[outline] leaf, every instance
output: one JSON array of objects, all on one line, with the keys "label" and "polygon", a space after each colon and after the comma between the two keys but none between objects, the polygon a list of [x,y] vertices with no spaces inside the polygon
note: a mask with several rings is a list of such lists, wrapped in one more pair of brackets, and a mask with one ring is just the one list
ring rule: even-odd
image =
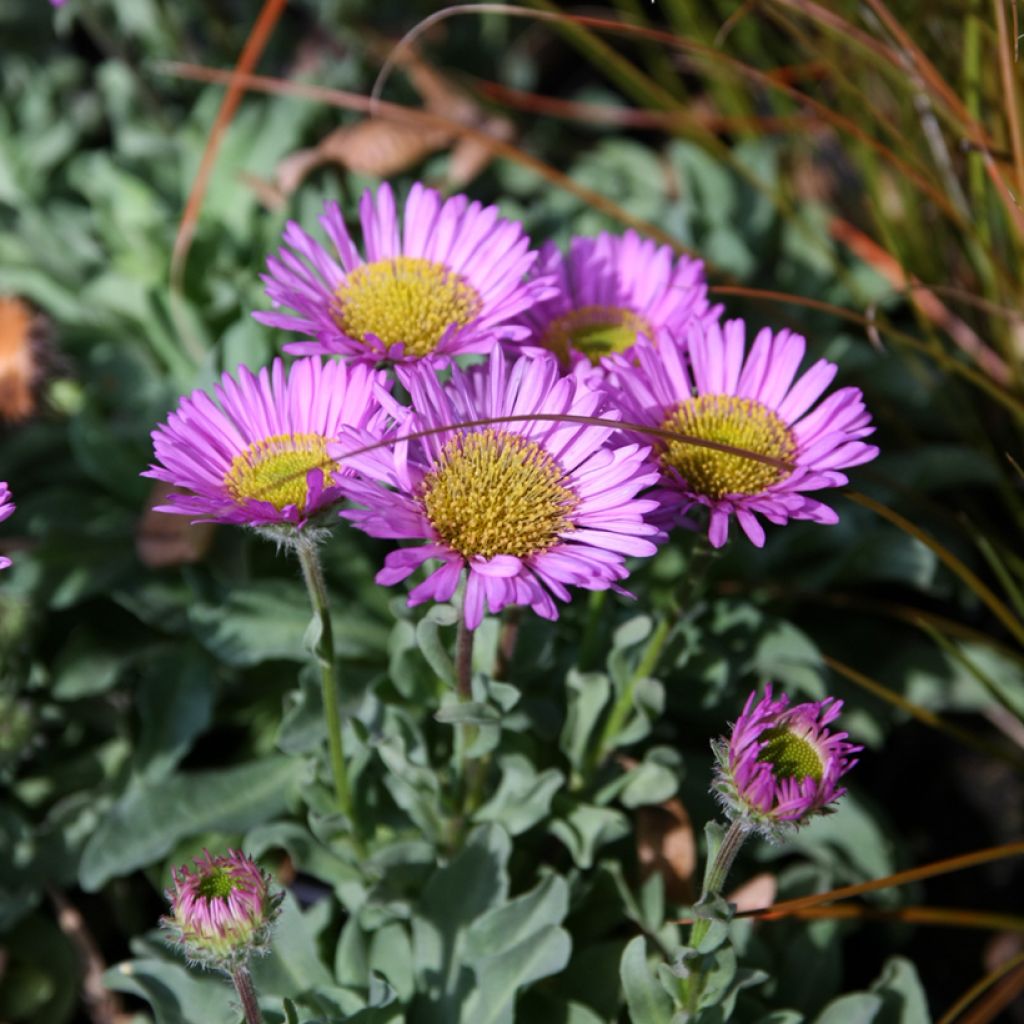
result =
[{"label": "leaf", "polygon": [[108,969],[103,976],[103,982],[110,989],[138,996],[148,1002],[154,1012],[157,1024],[191,1024],[196,1021],[202,1021],[206,1024],[238,1024],[237,998],[229,983],[216,975],[191,971],[176,963],[154,959],[138,959],[119,964]]},{"label": "leaf", "polygon": [[614,809],[581,804],[572,808],[568,814],[552,821],[548,830],[559,839],[570,852],[576,865],[584,870],[592,867],[598,849],[629,834],[630,828],[629,822],[625,815]]},{"label": "leaf", "polygon": [[871,986],[871,991],[882,997],[883,1005],[879,1018],[885,1024],[930,1024],[931,1020],[926,996],[916,968],[912,962],[903,957],[895,956],[887,960],[878,978]]},{"label": "leaf", "polygon": [[673,1004],[668,994],[654,976],[647,963],[646,942],[643,936],[637,936],[626,946],[620,965],[620,975],[632,1024],[672,1024]]},{"label": "leaf", "polygon": [[502,825],[512,836],[520,835],[549,815],[553,797],[564,786],[564,776],[558,769],[550,768],[539,774],[527,757],[520,754],[509,754],[500,759],[501,778],[497,788],[490,800],[477,810],[473,819],[478,822],[491,822]]},{"label": "leaf", "polygon": [[142,724],[135,760],[138,773],[154,781],[168,774],[191,748],[194,741],[210,724],[216,691],[216,679],[209,656],[197,648],[179,647],[174,651],[161,654],[149,663],[138,685],[136,705]]},{"label": "leaf", "polygon": [[476,982],[468,961],[471,952],[466,941],[465,929],[484,913],[505,901],[509,884],[507,866],[512,847],[508,835],[497,826],[487,825],[474,829],[460,853],[447,865],[437,870],[424,887],[420,905],[412,921],[412,940],[418,990],[424,1003],[421,1024],[445,1024],[458,1019],[458,1011]]},{"label": "leaf", "polygon": [[122,876],[158,860],[183,838],[211,829],[244,830],[277,815],[296,799],[298,783],[306,770],[300,761],[282,757],[273,757],[220,771],[185,773],[151,784],[137,777],[101,823],[83,851],[80,867],[80,884],[85,891],[96,892],[113,877]]},{"label": "leaf", "polygon": [[296,997],[334,983],[333,975],[319,958],[317,947],[317,937],[311,923],[316,906],[305,913],[300,910],[291,893],[286,891],[281,914],[274,927],[271,955],[251,961],[251,969],[256,990],[261,994]]},{"label": "leaf", "polygon": [[467,999],[460,1019],[472,1021],[476,1024],[512,1024],[517,991],[531,982],[560,972],[569,962],[572,945],[569,933],[559,927],[549,926],[490,959],[479,961],[474,957],[473,966],[477,976],[477,984]]},{"label": "leaf", "polygon": [[871,1024],[878,1016],[885,1004],[881,996],[865,992],[857,992],[842,996],[829,1003],[815,1020],[814,1024]]},{"label": "leaf", "polygon": [[[250,584],[243,590],[234,590],[215,604],[194,604],[189,609],[189,616],[195,635],[206,648],[229,665],[246,667],[277,659],[304,661],[308,655],[303,641],[312,615],[304,587],[284,580],[262,580]],[[373,655],[386,649],[387,631],[380,623],[346,608],[344,612],[335,609],[332,614],[335,649],[338,658],[358,658]]]},{"label": "leaf", "polygon": [[568,886],[564,879],[556,875],[548,875],[531,891],[489,911],[475,920],[467,930],[467,941],[473,962],[499,955],[551,925],[561,924],[567,914],[569,901]]},{"label": "leaf", "polygon": [[606,675],[599,673],[581,673],[573,668],[566,678],[569,704],[568,711],[560,739],[560,746],[575,771],[580,771],[585,764],[592,735],[611,694],[611,683]]},{"label": "leaf", "polygon": [[416,636],[421,653],[437,676],[450,687],[455,688],[455,668],[449,650],[449,646],[441,639],[440,628],[453,626],[457,622],[458,613],[452,605],[434,605],[416,625]]}]

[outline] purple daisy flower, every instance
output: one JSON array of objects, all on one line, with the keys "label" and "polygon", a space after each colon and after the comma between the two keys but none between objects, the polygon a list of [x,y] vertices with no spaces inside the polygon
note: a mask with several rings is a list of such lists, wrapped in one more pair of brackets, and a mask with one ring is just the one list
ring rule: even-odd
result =
[{"label": "purple daisy flower", "polygon": [[[9,486],[6,482],[0,481],[0,522],[5,521],[15,511],[16,507],[13,501]],[[10,558],[0,555],[0,570],[8,568],[12,563]]]},{"label": "purple daisy flower", "polygon": [[524,317],[533,329],[533,341],[558,356],[564,367],[587,361],[596,365],[603,356],[630,349],[641,337],[656,341],[682,335],[692,320],[716,322],[723,308],[709,305],[703,262],[684,255],[677,259],[671,248],[640,237],[634,230],[627,230],[621,237],[604,231],[596,237],[573,237],[567,257],[554,243],[546,243],[541,249],[535,274],[555,281],[558,290],[546,300],[536,303]]},{"label": "purple daisy flower", "polygon": [[[657,503],[635,497],[658,478],[645,446],[633,443],[610,446],[614,427],[538,419],[501,421],[502,417],[558,415],[617,417],[604,408],[608,398],[578,377],[562,377],[556,358],[546,354],[521,358],[511,366],[498,348],[487,363],[464,372],[454,367],[451,382],[443,387],[430,367],[399,368],[399,378],[412,397],[412,411],[394,407],[400,435],[436,430],[419,439],[350,455],[362,443],[355,433],[333,449],[357,475],[341,482],[346,495],[364,508],[341,513],[372,536],[426,541],[423,545],[390,552],[376,581],[386,586],[402,581],[428,560],[441,565],[409,593],[409,604],[452,599],[465,570],[464,621],[471,630],[480,624],[487,607],[493,614],[510,604],[530,605],[543,618],[558,618],[553,596],[568,601],[570,585],[595,590],[613,587],[627,575],[624,557],[653,555],[657,530],[642,519]],[[495,419],[492,425],[457,427],[481,419]]]},{"label": "purple daisy flower", "polygon": [[710,510],[709,539],[714,548],[721,547],[727,539],[730,516],[735,515],[747,538],[760,548],[766,535],[757,514],[780,526],[790,519],[804,519],[831,525],[839,520],[833,509],[803,493],[847,484],[843,469],[875,459],[878,449],[859,440],[874,431],[859,388],[843,387],[816,404],[838,371],[836,365],[822,359],[794,381],[807,346],[804,338],[787,330],[761,330],[745,357],[745,326],[742,320],[690,326],[686,348],[644,342],[635,346],[628,360],[618,355],[607,362],[611,380],[617,388],[625,420],[753,452],[760,460],[678,440],[661,441],[656,447],[663,477],[657,494],[665,521],[678,521],[692,504],[704,505]]},{"label": "purple daisy flower", "polygon": [[817,814],[829,813],[838,799],[846,792],[838,780],[857,763],[854,755],[864,748],[848,741],[846,732],[833,732],[828,728],[840,714],[843,701],[832,698],[790,706],[786,695],[775,698],[769,685],[759,702],[756,691],[751,693],[728,739],[720,739],[712,744],[716,759],[714,790],[731,819],[748,823],[750,828],[776,840]]},{"label": "purple daisy flower", "polygon": [[391,188],[383,183],[375,195],[367,190],[359,204],[365,260],[349,237],[338,203],[328,202],[320,222],[335,252],[330,252],[293,221],[284,230],[285,247],[267,261],[269,273],[262,276],[269,299],[293,312],[255,312],[259,322],[314,337],[315,341],[291,342],[285,350],[302,354],[338,354],[362,361],[413,361],[428,357],[438,362],[458,353],[488,352],[497,339],[522,340],[530,331],[515,319],[550,290],[545,280],[523,283],[537,256],[519,224],[503,219],[495,206],[484,207],[461,194],[443,200],[439,193],[416,182],[407,197],[401,229]]},{"label": "purple daisy flower", "polygon": [[161,920],[173,943],[181,947],[189,960],[230,972],[245,963],[251,955],[268,951],[271,930],[284,894],[272,892],[269,876],[252,860],[238,850],[229,850],[227,856],[212,856],[204,849],[203,856],[193,859],[194,871],[184,865],[172,871],[174,887],[165,893],[171,907],[171,913]]},{"label": "purple daisy flower", "polygon": [[334,361],[323,363],[319,358],[297,360],[287,372],[280,358],[257,374],[239,366],[237,382],[226,372],[214,389],[216,403],[201,389],[182,399],[177,410],[152,432],[156,461],[143,475],[175,485],[186,493],[172,494],[159,511],[193,516],[204,520],[264,527],[283,525],[299,528],[342,497],[334,477],[340,468],[328,452],[328,444],[338,438],[343,427],[369,427],[376,417],[384,417],[374,386],[385,387],[384,374],[365,366],[348,366]]}]

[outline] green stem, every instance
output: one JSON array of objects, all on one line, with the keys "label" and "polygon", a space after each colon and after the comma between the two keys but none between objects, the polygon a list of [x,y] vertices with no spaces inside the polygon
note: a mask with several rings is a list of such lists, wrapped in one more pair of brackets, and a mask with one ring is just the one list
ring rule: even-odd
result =
[{"label": "green stem", "polygon": [[247,1024],[263,1024],[263,1019],[251,977],[247,967],[243,966],[231,972],[231,977],[241,1002]]},{"label": "green stem", "polygon": [[358,835],[347,771],[338,703],[338,689],[336,676],[334,644],[328,597],[316,543],[299,534],[295,547],[309,595],[314,614],[319,620],[321,632],[314,651],[320,668],[323,701],[332,769],[338,806],[350,823],[357,845]]},{"label": "green stem", "polygon": [[[749,833],[749,827],[740,819],[736,819],[730,825],[705,876],[700,902],[720,895],[735,858]],[[692,927],[689,945],[695,948],[705,936],[711,924],[709,920],[701,918],[695,921]]]},{"label": "green stem", "polygon": [[660,620],[649,640],[639,663],[614,704],[611,712],[606,720],[596,749],[593,766],[601,763],[614,744],[615,739],[621,731],[628,717],[633,710],[636,687],[642,679],[649,677],[654,670],[663,650],[672,626],[668,618]]},{"label": "green stem", "polygon": [[[720,895],[737,854],[749,832],[748,826],[739,818],[732,822],[705,873],[703,888],[699,904]],[[690,978],[687,993],[687,1007],[691,1014],[695,1012],[704,981],[699,967]],[[711,926],[711,919],[699,918],[693,922],[688,944],[692,948],[696,948],[705,937]]]}]

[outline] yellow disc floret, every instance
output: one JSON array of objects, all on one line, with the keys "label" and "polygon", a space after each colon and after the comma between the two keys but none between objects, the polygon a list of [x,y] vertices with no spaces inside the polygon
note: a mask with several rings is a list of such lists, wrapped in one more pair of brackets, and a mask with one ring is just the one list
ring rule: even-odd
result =
[{"label": "yellow disc floret", "polygon": [[228,492],[238,503],[250,500],[268,502],[281,512],[291,504],[301,513],[305,512],[308,496],[307,475],[310,470],[318,468],[322,470],[326,481],[337,464],[327,454],[328,438],[318,434],[288,434],[269,437],[255,442],[235,457],[223,481]]},{"label": "yellow disc floret", "polygon": [[784,727],[766,730],[760,738],[766,742],[759,755],[757,760],[769,763],[777,779],[794,779],[799,782],[808,777],[819,783],[823,778],[824,768],[823,760],[814,745],[805,738],[790,731]]},{"label": "yellow disc floret", "polygon": [[570,350],[581,351],[596,365],[602,356],[626,350],[636,343],[640,334],[653,339],[653,330],[646,320],[631,310],[613,306],[586,306],[571,311],[552,321],[547,327],[542,338],[542,344],[567,364]]},{"label": "yellow disc floret", "polygon": [[[795,444],[791,431],[777,414],[756,400],[726,395],[702,395],[683,401],[662,421],[661,428],[701,439],[728,445],[785,462],[790,462],[795,454]],[[668,440],[661,455],[663,465],[676,469],[695,492],[716,500],[729,495],[746,495],[757,494],[788,476],[790,471],[784,467],[739,455],[700,446],[680,440]]]},{"label": "yellow disc floret", "polygon": [[562,533],[572,529],[571,516],[578,502],[574,493],[565,485],[563,469],[543,447],[519,435],[490,429],[455,437],[445,445],[433,469],[425,476],[421,488],[421,502],[431,524],[446,544],[466,558],[477,556],[489,558],[502,553],[523,558],[552,547]]},{"label": "yellow disc floret", "polygon": [[339,326],[349,337],[363,341],[372,333],[388,347],[402,342],[406,354],[419,357],[433,352],[450,326],[465,326],[479,315],[482,303],[477,291],[459,275],[438,264],[423,258],[400,256],[363,265],[350,272],[336,290],[337,306],[333,315]]}]

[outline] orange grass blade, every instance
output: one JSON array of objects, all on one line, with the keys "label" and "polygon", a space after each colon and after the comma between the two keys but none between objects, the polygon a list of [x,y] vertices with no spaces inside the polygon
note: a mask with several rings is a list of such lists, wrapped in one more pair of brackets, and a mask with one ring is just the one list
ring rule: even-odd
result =
[{"label": "orange grass blade", "polygon": [[819,906],[779,912],[773,907],[753,914],[754,919],[768,921],[787,918],[840,920],[845,919],[893,921],[905,923],[1000,931],[1024,932],[1024,917],[969,909],[926,906],[914,906],[886,909],[857,904],[839,904],[832,906]]},{"label": "orange grass blade", "polygon": [[1020,770],[1024,770],[1024,757],[1012,751],[1007,751],[966,730],[947,721],[933,712],[911,701],[869,676],[826,654],[821,654],[822,662],[834,672],[877,697],[902,710],[923,724],[945,734],[976,751],[1006,761]]},{"label": "orange grass blade", "polygon": [[380,100],[375,101],[363,95],[342,90],[293,82],[268,76],[238,73],[181,62],[161,62],[156,69],[181,78],[221,84],[237,81],[245,90],[291,96],[405,122],[442,127],[456,135],[471,138],[490,148],[495,154],[528,168],[618,222],[669,246],[679,253],[693,252],[660,227],[630,214],[620,206],[594,190],[587,188],[543,161],[473,126],[464,124],[435,113]]},{"label": "orange grass blade", "polygon": [[224,133],[240,102],[245,89],[243,76],[252,70],[259,59],[275,27],[287,4],[287,0],[265,0],[240,54],[234,70],[229,74],[228,87],[213,125],[188,197],[172,250],[170,275],[172,286],[181,291],[187,258],[196,229],[203,200]]},{"label": "orange grass blade", "polygon": [[1024,841],[1017,841],[966,853],[876,879],[837,888],[823,893],[813,894],[779,902],[768,907],[736,913],[737,918],[759,916],[765,913],[787,913],[851,898],[864,894],[928,879],[975,867],[996,861],[1024,855]]},{"label": "orange grass blade", "polygon": [[1024,647],[1024,625],[1002,601],[956,556],[929,534],[897,512],[882,503],[859,492],[847,491],[846,496],[856,503],[874,512],[926,545],[956,575],[961,579],[1007,628]]},{"label": "orange grass blade", "polygon": [[[935,1024],[953,1024],[968,1007],[1005,978],[1012,976],[1017,978],[1019,985],[1024,979],[1024,953],[1020,953],[993,970],[968,989]],[[974,1018],[973,1015],[964,1017],[964,1021],[975,1020],[979,1024],[982,1019],[989,1020],[991,1016]],[[1010,998],[1016,995],[1019,989],[1015,984],[1010,992]]]}]

